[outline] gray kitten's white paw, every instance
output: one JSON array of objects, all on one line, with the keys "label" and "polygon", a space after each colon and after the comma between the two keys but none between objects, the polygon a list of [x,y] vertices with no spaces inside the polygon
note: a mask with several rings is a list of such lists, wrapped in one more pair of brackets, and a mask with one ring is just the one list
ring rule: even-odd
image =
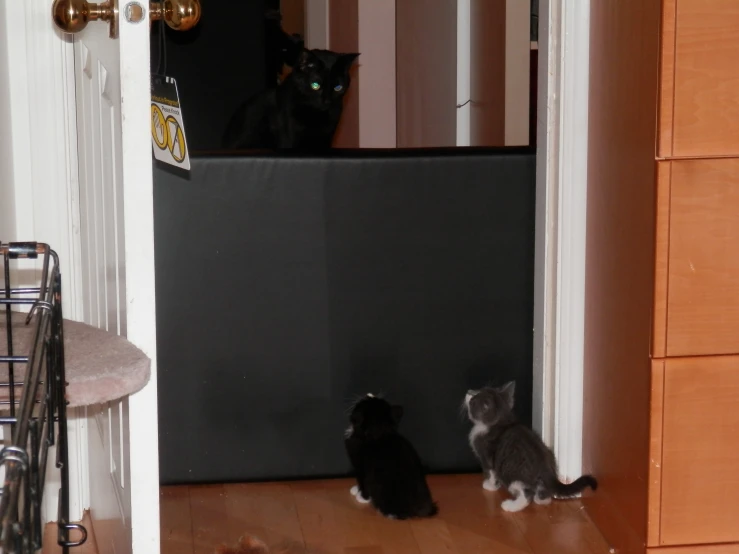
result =
[{"label": "gray kitten's white paw", "polygon": [[370,503],[371,500],[367,498],[364,498],[361,494],[357,494],[356,499],[360,504],[366,504]]},{"label": "gray kitten's white paw", "polygon": [[355,485],[350,488],[350,494],[355,497],[359,494],[359,490],[358,485]]},{"label": "gray kitten's white paw", "polygon": [[525,498],[519,497],[520,498],[506,500],[501,503],[501,507],[504,511],[509,512],[517,512],[522,510],[529,505]]},{"label": "gray kitten's white paw", "polygon": [[539,505],[548,505],[552,502],[552,498],[551,497],[545,498],[541,498],[537,496],[534,497],[534,502]]},{"label": "gray kitten's white paw", "polygon": [[489,479],[485,480],[484,480],[482,485],[483,489],[487,490],[488,491],[497,491],[500,487],[493,480]]}]

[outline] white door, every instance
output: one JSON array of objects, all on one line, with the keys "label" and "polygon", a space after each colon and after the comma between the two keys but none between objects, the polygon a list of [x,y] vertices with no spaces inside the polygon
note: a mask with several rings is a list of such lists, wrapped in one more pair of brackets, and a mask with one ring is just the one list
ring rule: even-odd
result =
[{"label": "white door", "polygon": [[[88,439],[90,474],[90,508],[100,552],[147,554],[159,552],[159,520],[157,414],[152,180],[152,159],[149,129],[150,97],[148,8],[142,21],[133,24],[120,16],[116,38],[110,38],[108,22],[91,22],[74,37],[80,196],[80,214],[83,311],[85,322],[124,335],[152,358],[152,378],[145,389],[125,400],[88,408]],[[120,14],[124,15],[127,2],[120,2]]]}]

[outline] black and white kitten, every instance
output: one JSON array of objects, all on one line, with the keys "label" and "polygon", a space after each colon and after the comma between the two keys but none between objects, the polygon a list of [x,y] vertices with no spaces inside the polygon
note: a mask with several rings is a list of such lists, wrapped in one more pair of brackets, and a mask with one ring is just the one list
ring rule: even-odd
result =
[{"label": "black and white kitten", "polygon": [[569,485],[559,481],[557,464],[553,453],[536,433],[524,424],[517,421],[513,412],[515,382],[511,382],[499,388],[486,387],[477,391],[471,390],[467,392],[464,403],[469,417],[474,425],[469,435],[470,444],[481,464],[485,478],[483,488],[490,491],[498,490],[502,485],[513,497],[502,502],[501,507],[508,512],[517,512],[528,506],[532,499],[538,504],[550,504],[552,497],[565,498],[580,494],[587,486],[596,491],[598,481],[590,475],[582,476]]},{"label": "black and white kitten", "polygon": [[407,439],[398,433],[397,427],[403,413],[403,409],[369,393],[353,407],[350,418],[351,424],[346,433],[345,446],[356,475],[357,483],[350,492],[361,503],[371,503],[383,515],[392,519],[401,519],[430,517],[438,514],[438,509],[432,498],[425,476],[421,461],[415,449]]},{"label": "black and white kitten", "polygon": [[343,101],[351,81],[349,72],[359,53],[341,54],[326,50],[307,50],[303,49],[297,57],[294,68],[279,86],[269,88],[242,104],[231,117],[223,137],[223,147],[227,149],[278,149],[325,150],[330,148],[343,111]]}]

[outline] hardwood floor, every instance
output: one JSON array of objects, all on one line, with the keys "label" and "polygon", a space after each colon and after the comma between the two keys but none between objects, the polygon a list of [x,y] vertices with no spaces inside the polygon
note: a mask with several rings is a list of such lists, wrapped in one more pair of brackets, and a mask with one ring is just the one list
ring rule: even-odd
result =
[{"label": "hardwood floor", "polygon": [[498,554],[608,554],[609,547],[587,516],[578,500],[556,502],[549,506],[532,506],[516,514],[505,513],[499,508],[504,495],[483,491],[479,475],[431,476],[429,482],[440,509],[440,515],[430,520],[393,521],[380,517],[370,506],[357,504],[348,492],[353,480],[341,480],[254,484],[235,484],[162,487],[161,495],[162,554],[212,554],[219,543],[234,543],[243,533],[250,533],[263,540],[279,554],[470,554],[494,552]]},{"label": "hardwood floor", "polygon": [[[75,554],[98,554],[98,550],[90,517],[89,512],[85,511],[83,517],[82,523],[86,528],[88,532],[88,537],[85,543],[79,547],[69,549]],[[62,549],[57,543],[57,533],[58,529],[56,523],[47,523],[44,529],[42,554],[61,554]],[[77,533],[73,531],[72,540],[79,540]]]}]

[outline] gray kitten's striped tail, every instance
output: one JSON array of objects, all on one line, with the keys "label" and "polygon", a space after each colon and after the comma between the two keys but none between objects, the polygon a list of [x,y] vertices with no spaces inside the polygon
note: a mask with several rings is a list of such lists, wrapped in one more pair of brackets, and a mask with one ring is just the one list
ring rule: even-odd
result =
[{"label": "gray kitten's striped tail", "polygon": [[566,498],[575,496],[581,493],[584,489],[588,487],[595,491],[598,485],[597,481],[592,475],[583,475],[571,483],[565,484],[557,479],[553,485],[551,490],[554,495],[560,498]]}]

